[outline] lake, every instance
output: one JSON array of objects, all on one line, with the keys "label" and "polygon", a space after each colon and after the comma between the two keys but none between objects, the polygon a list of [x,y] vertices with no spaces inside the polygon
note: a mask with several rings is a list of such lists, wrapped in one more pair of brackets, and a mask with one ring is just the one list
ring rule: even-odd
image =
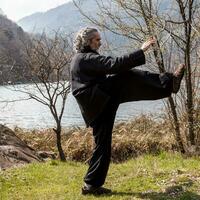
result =
[{"label": "lake", "polygon": [[[40,103],[32,99],[28,100],[18,101],[17,100],[28,97],[24,94],[19,92],[13,91],[12,86],[0,86],[0,106],[1,112],[0,119],[0,123],[12,128],[16,126],[23,128],[33,129],[37,128],[38,129],[54,127],[55,124],[53,118],[50,113],[47,107]],[[128,121],[141,114],[159,113],[164,107],[162,100],[158,100],[154,101],[147,101],[131,102],[125,103],[120,105],[116,117],[116,122],[123,121]],[[70,92],[67,99],[65,110],[62,121],[62,127],[77,126],[84,126],[84,122],[82,117],[78,106],[74,98]],[[21,88],[28,87],[28,90],[34,90],[32,86],[23,84],[25,85],[19,85],[16,87]],[[9,104],[3,101],[14,101]]]}]

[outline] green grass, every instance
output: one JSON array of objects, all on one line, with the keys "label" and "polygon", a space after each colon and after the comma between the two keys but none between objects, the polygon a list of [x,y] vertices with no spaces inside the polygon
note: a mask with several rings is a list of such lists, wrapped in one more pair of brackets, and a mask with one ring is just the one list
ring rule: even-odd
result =
[{"label": "green grass", "polygon": [[81,164],[83,163],[70,162],[63,163],[58,161],[51,161],[44,163],[36,163],[27,165],[19,168],[15,168],[0,172],[0,200],[79,200],[84,199],[88,200],[97,199],[119,199],[128,200],[133,199],[168,200],[173,199],[188,200],[193,199],[200,200],[200,158],[184,158],[178,154],[161,153],[160,155],[155,156],[151,155],[147,155],[139,157],[120,164],[111,164],[105,186],[110,188],[114,191],[111,195],[98,197],[92,195],[86,196],[82,196],[80,192],[83,177],[87,169],[87,165]]}]

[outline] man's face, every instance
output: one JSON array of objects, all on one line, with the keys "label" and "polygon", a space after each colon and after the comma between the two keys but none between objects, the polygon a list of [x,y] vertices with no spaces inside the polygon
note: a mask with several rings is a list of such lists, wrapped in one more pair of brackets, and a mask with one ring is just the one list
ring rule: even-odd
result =
[{"label": "man's face", "polygon": [[91,49],[96,50],[96,51],[100,48],[101,44],[101,37],[99,33],[97,32],[95,32],[94,35],[93,39],[91,41],[90,45]]}]

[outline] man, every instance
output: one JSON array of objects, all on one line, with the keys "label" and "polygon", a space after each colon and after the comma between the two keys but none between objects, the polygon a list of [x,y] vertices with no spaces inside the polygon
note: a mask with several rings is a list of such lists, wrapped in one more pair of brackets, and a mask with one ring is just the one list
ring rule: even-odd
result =
[{"label": "man", "polygon": [[119,104],[126,102],[142,100],[154,100],[164,98],[169,96],[173,93],[177,93],[180,87],[180,84],[184,74],[185,67],[183,64],[178,67],[174,74],[168,73],[159,74],[133,69],[134,67],[145,64],[145,52],[156,42],[154,38],[152,38],[142,44],[141,49],[121,57],[114,58],[101,55],[97,52],[101,45],[101,38],[97,29],[93,28],[85,28],[78,32],[74,42],[76,53],[71,62],[71,82],[72,92],[77,101],[84,119],[87,127],[92,127],[94,139],[96,145],[91,159],[89,164],[89,168],[84,179],[84,185],[82,189],[82,194],[102,194],[109,193],[112,191],[103,187],[109,166],[111,154],[112,131],[116,113]]}]

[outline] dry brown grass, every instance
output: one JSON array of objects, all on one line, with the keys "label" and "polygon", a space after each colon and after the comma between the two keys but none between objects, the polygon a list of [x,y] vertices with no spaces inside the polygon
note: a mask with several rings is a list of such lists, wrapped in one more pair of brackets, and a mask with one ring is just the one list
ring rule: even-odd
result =
[{"label": "dry brown grass", "polygon": [[[116,124],[113,130],[112,155],[112,161],[119,162],[127,160],[128,158],[135,157],[144,153],[158,153],[161,151],[176,151],[177,147],[176,142],[174,138],[174,133],[169,121],[166,119],[162,121],[155,121],[149,116],[141,116],[128,123],[120,123]],[[72,129],[64,129],[62,135],[62,145],[67,159],[72,160],[86,162],[91,156],[94,145],[92,134],[92,129],[88,128],[81,128],[77,127]],[[16,134],[26,142],[30,146],[34,149],[38,151],[42,150],[45,151],[50,151],[57,152],[56,143],[55,133],[51,129],[45,130],[40,130],[28,131],[19,128],[15,128]]]}]

